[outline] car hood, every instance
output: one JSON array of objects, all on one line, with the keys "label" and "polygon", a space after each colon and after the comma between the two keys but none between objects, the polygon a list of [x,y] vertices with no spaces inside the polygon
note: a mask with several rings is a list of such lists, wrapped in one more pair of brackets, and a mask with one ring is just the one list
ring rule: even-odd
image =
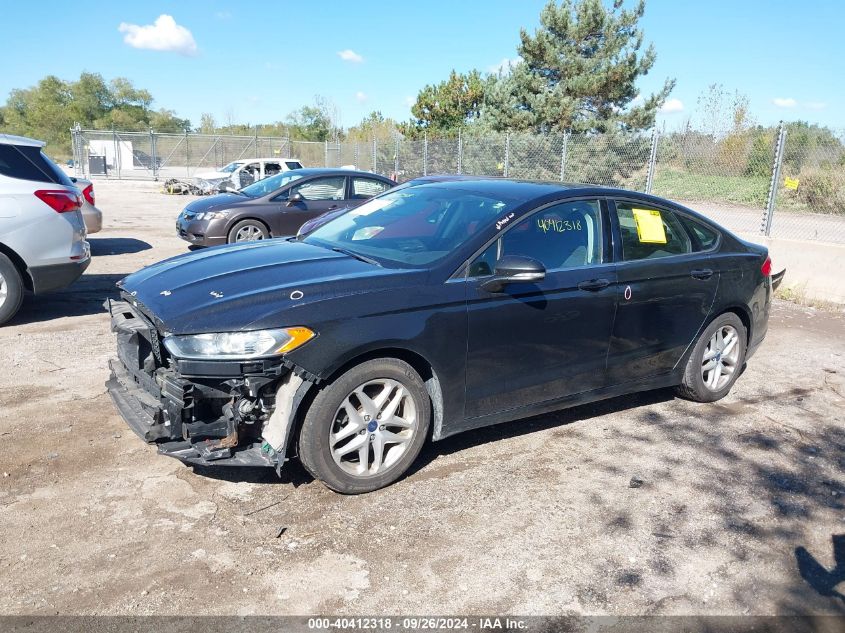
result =
[{"label": "car hood", "polygon": [[294,309],[302,315],[302,308],[328,299],[401,285],[402,270],[381,268],[344,254],[301,242],[276,239],[243,244],[215,247],[175,257],[147,267],[121,280],[118,285],[162,330],[175,334],[234,331],[300,325],[286,320],[285,310]]},{"label": "car hood", "polygon": [[224,193],[200,198],[190,203],[185,207],[185,211],[195,213],[233,208],[234,207],[254,199],[246,196],[232,193]]}]

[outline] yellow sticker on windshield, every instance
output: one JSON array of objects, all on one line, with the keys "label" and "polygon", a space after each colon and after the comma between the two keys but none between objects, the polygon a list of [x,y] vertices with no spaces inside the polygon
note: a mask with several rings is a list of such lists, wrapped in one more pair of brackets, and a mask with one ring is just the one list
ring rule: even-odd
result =
[{"label": "yellow sticker on windshield", "polygon": [[656,210],[633,208],[632,210],[636,224],[638,237],[641,243],[648,243],[667,244],[667,239],[663,222],[660,212]]}]

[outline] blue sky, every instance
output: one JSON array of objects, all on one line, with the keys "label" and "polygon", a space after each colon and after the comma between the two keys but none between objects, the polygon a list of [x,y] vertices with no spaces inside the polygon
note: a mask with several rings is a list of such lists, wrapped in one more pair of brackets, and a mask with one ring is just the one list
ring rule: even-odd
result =
[{"label": "blue sky", "polygon": [[[451,70],[489,69],[515,56],[520,26],[535,29],[544,0],[310,1],[269,0],[262,2],[179,1],[109,2],[48,0],[37,12],[24,2],[4,5],[4,50],[15,52],[0,74],[0,98],[3,102],[11,89],[31,86],[47,73],[74,80],[82,70],[99,72],[107,79],[123,75],[155,95],[155,107],[166,107],[198,124],[202,112],[211,112],[220,124],[232,113],[237,121],[251,124],[284,119],[286,114],[322,94],[337,104],[343,126],[351,126],[372,109],[403,121],[410,116],[409,103],[423,85],[444,79]],[[648,0],[641,27],[658,52],[657,63],[640,85],[646,95],[660,86],[666,77],[677,78],[671,111],[659,117],[671,128],[696,115],[696,98],[713,82],[749,95],[752,116],[762,124],[799,119],[845,129],[845,64],[841,44],[845,26],[845,3],[840,0],[810,0],[801,4],[784,0]],[[157,30],[143,29],[159,20]]]}]

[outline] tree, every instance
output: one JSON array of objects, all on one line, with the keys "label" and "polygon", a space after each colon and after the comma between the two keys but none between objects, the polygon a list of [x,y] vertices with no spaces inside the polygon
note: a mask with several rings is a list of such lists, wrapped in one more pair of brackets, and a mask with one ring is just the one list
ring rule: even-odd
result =
[{"label": "tree", "polygon": [[605,8],[601,0],[565,0],[559,5],[551,0],[540,14],[541,27],[532,35],[522,28],[518,50],[521,60],[494,82],[487,95],[481,117],[482,122],[497,130],[522,130],[543,133],[570,130],[574,132],[610,132],[618,130],[642,130],[653,126],[657,112],[675,85],[674,79],[667,79],[660,90],[635,105],[634,100],[638,96],[637,80],[648,73],[655,62],[656,54],[651,44],[642,52],[643,34],[637,25],[644,12],[644,0],[631,10],[622,10],[622,0],[615,0],[610,8]]},{"label": "tree", "polygon": [[755,125],[749,114],[749,97],[737,90],[731,95],[722,84],[713,83],[697,97],[697,108],[700,120],[699,125],[702,131],[716,139],[727,134],[737,134]]},{"label": "tree", "polygon": [[84,128],[140,131],[152,127],[158,131],[182,132],[191,122],[176,116],[173,111],[163,109],[152,111],[153,98],[147,90],[137,88],[126,78],[115,78],[108,85],[100,74],[83,72],[77,81],[66,81],[53,76],[44,77],[32,88],[12,90],[4,107],[0,109],[0,130],[46,140],[49,152],[58,156],[70,156],[70,128],[77,122]]},{"label": "tree", "polygon": [[380,111],[373,111],[365,117],[359,124],[348,129],[346,135],[347,140],[354,141],[369,141],[375,138],[379,141],[387,141],[392,140],[396,136],[398,128],[397,123],[393,120],[389,118],[385,118]]},{"label": "tree", "polygon": [[432,132],[441,136],[448,136],[456,132],[460,128],[477,120],[481,112],[487,86],[491,83],[492,79],[485,79],[476,69],[465,75],[452,70],[448,79],[435,85],[426,85],[420,92],[412,108],[413,120],[403,126],[403,133],[412,137],[420,136],[422,132]]},{"label": "tree", "polygon": [[198,132],[205,134],[214,134],[217,128],[215,119],[213,115],[209,113],[203,113],[201,116],[200,126]]}]

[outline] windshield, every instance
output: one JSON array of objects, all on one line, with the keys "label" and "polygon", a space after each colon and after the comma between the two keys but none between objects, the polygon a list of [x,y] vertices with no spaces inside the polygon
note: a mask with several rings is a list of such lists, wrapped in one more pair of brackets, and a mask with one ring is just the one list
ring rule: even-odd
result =
[{"label": "windshield", "polygon": [[243,188],[240,191],[252,197],[260,197],[272,193],[291,182],[296,180],[302,178],[302,175],[291,172],[282,172],[275,175],[256,182]]},{"label": "windshield", "polygon": [[238,162],[233,162],[218,170],[221,172],[231,173],[235,171],[235,170],[244,163]]},{"label": "windshield", "polygon": [[303,241],[329,248],[339,248],[380,260],[413,267],[429,265],[444,258],[477,233],[502,220],[519,203],[512,200],[504,201],[473,192],[430,185],[390,191],[342,215],[311,232]]}]

